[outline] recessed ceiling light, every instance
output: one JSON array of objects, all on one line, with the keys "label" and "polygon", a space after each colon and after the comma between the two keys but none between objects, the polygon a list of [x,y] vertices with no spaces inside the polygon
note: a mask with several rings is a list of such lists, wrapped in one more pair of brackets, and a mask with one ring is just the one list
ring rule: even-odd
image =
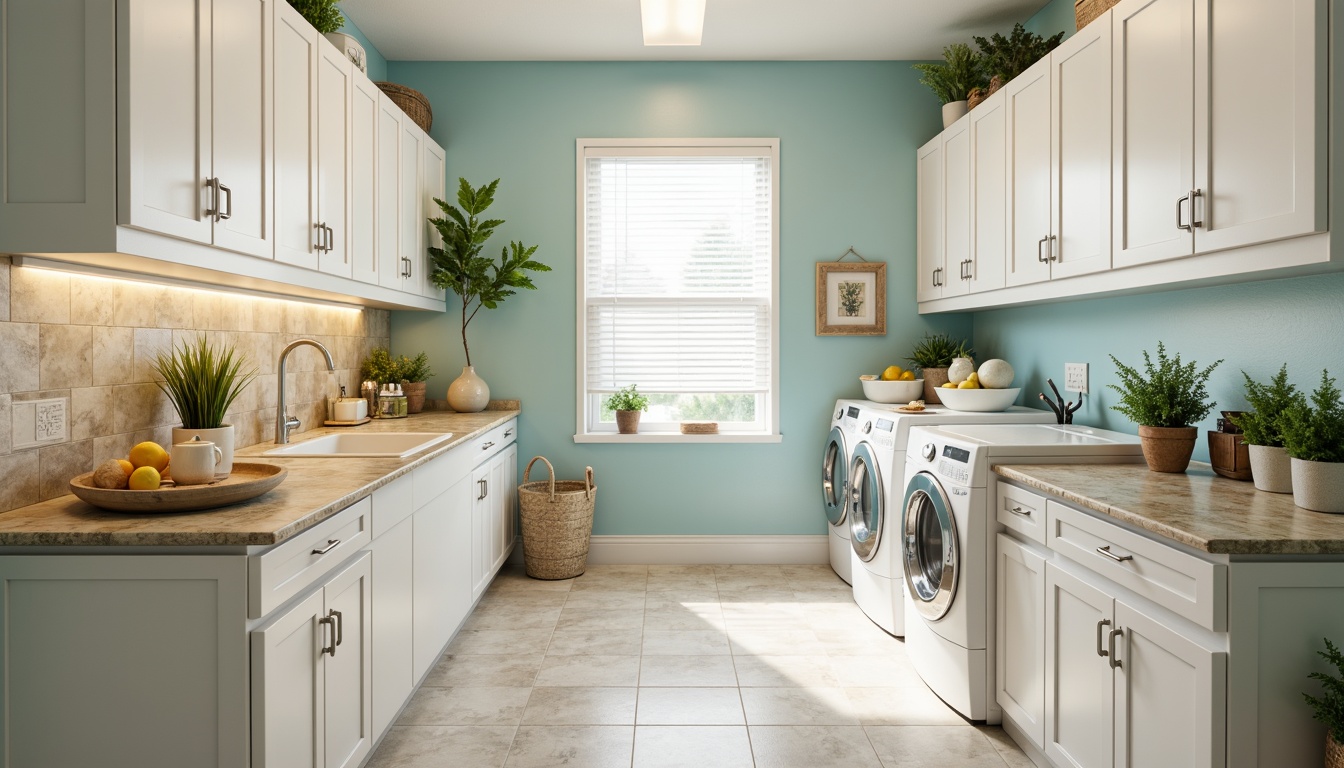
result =
[{"label": "recessed ceiling light", "polygon": [[649,46],[684,46],[701,44],[706,0],[641,0],[641,10],[644,45]]}]

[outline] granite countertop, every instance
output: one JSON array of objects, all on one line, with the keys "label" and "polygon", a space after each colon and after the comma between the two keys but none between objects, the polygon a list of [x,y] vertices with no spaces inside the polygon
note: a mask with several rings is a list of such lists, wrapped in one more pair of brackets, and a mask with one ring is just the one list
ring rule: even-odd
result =
[{"label": "granite countertop", "polygon": [[1210,554],[1243,555],[1309,555],[1344,554],[1344,516],[1309,511],[1295,506],[1292,495],[1257,491],[1252,484],[1216,476],[1207,464],[1193,463],[1185,474],[1152,473],[1144,464],[997,465],[992,468],[999,475]]},{"label": "granite countertop", "polygon": [[235,460],[256,461],[281,465],[290,471],[279,487],[251,501],[211,510],[186,513],[143,515],[102,511],[70,495],[0,513],[0,546],[231,546],[276,544],[338,512],[382,486],[519,414],[519,410],[490,410],[472,414],[427,411],[404,419],[378,420],[353,428],[320,428],[292,436],[291,444],[334,432],[452,432],[452,440],[406,459],[348,458],[285,458],[260,456],[274,443],[257,444],[236,452]]}]

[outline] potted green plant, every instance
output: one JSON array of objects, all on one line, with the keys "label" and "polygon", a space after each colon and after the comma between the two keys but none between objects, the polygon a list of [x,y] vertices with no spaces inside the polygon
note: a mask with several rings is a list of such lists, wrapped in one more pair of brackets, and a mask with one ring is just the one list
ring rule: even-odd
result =
[{"label": "potted green plant", "polygon": [[403,377],[399,361],[391,356],[388,347],[379,347],[373,349],[361,364],[361,380],[372,380],[380,386],[390,383],[400,382]]},{"label": "potted green plant", "polygon": [[1062,31],[1048,38],[1026,30],[1022,23],[1017,23],[1007,38],[998,32],[987,38],[978,36],[972,37],[984,59],[984,67],[988,76],[999,78],[1004,85],[1023,72],[1059,45],[1065,35]]},{"label": "potted green plant", "polygon": [[632,434],[637,433],[641,412],[647,411],[649,400],[647,396],[637,393],[637,384],[631,384],[608,396],[603,403],[604,408],[615,411],[618,430],[620,434]]},{"label": "potted green plant", "polygon": [[1267,384],[1258,383],[1243,371],[1246,398],[1251,410],[1240,413],[1231,420],[1243,433],[1242,440],[1248,447],[1254,486],[1259,490],[1276,493],[1292,493],[1290,461],[1284,445],[1281,423],[1284,414],[1303,398],[1294,386],[1287,381],[1287,367],[1285,363]]},{"label": "potted green plant", "polygon": [[1158,341],[1156,365],[1147,351],[1143,351],[1144,369],[1143,373],[1111,356],[1121,383],[1106,385],[1120,394],[1120,403],[1111,407],[1138,424],[1143,453],[1150,471],[1182,474],[1188,466],[1198,434],[1195,424],[1206,418],[1214,407],[1207,394],[1207,382],[1213,370],[1223,361],[1219,360],[1200,371],[1195,361],[1183,363],[1179,354],[1168,358],[1163,342]]},{"label": "potted green plant", "polygon": [[1344,768],[1344,655],[1327,637],[1324,641],[1327,650],[1316,652],[1333,666],[1337,674],[1322,672],[1311,672],[1307,678],[1321,682],[1321,697],[1316,697],[1304,692],[1304,698],[1313,710],[1313,717],[1325,725],[1327,732],[1324,764],[1326,768]]},{"label": "potted green plant", "polygon": [[942,114],[944,128],[948,127],[967,112],[967,100],[970,90],[987,85],[988,77],[985,71],[983,56],[963,43],[956,43],[943,48],[944,63],[920,63],[912,66],[922,74],[919,82],[932,90],[943,105]]},{"label": "potted green plant", "polygon": [[972,358],[973,351],[966,340],[954,340],[949,334],[936,334],[928,333],[914,347],[906,361],[921,369],[924,382],[924,398],[927,403],[941,403],[937,389],[948,382],[948,368],[956,358]]},{"label": "potted green plant", "polygon": [[231,406],[257,374],[255,367],[244,369],[245,360],[232,345],[216,346],[208,343],[204,335],[198,335],[193,343],[183,342],[170,353],[158,352],[151,366],[160,378],[154,383],[169,398],[182,421],[182,426],[171,429],[173,445],[189,441],[198,436],[203,441],[210,442],[220,449],[222,458],[216,469],[216,477],[226,477],[232,470],[235,436],[234,426],[224,421]]},{"label": "potted green plant", "polygon": [[342,29],[344,24],[344,17],[342,13],[336,6],[339,0],[288,0],[290,5],[321,34],[335,33]]},{"label": "potted green plant", "polygon": [[396,361],[401,383],[406,396],[408,413],[414,414],[422,411],[426,396],[427,380],[435,375],[429,365],[426,353],[420,352],[416,357],[412,358],[402,355]]},{"label": "potted green plant", "polygon": [[1285,411],[1280,423],[1284,443],[1290,462],[1294,503],[1300,507],[1319,512],[1344,513],[1344,403],[1333,379],[1323,370],[1320,386],[1308,398],[1301,398]]},{"label": "potted green plant", "polygon": [[434,198],[444,215],[430,220],[442,239],[443,246],[428,248],[432,260],[431,279],[438,286],[453,291],[461,300],[461,335],[466,361],[462,374],[448,387],[449,406],[460,412],[475,412],[483,410],[489,402],[489,387],[476,373],[471,361],[466,328],[482,307],[493,309],[520,288],[536,290],[527,272],[549,272],[551,267],[531,259],[538,246],[524,246],[521,241],[512,241],[502,251],[499,261],[481,255],[485,245],[497,227],[505,223],[502,219],[483,220],[479,218],[493,202],[499,179],[475,189],[464,178],[459,178],[458,207]]}]

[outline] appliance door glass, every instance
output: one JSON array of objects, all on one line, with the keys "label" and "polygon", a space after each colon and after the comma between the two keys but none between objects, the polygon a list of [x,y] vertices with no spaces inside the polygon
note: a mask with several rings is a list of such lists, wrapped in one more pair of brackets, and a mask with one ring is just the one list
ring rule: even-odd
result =
[{"label": "appliance door glass", "polygon": [[954,518],[947,497],[935,477],[927,472],[920,472],[911,478],[906,490],[902,522],[903,559],[906,585],[917,611],[927,620],[938,620],[948,612],[956,593],[959,567],[959,548]]},{"label": "appliance door glass", "polygon": [[827,519],[832,526],[839,526],[845,523],[847,504],[845,496],[848,464],[848,456],[845,436],[839,427],[832,427],[823,458],[822,488],[823,498]]},{"label": "appliance door glass", "polygon": [[884,491],[879,464],[868,442],[860,442],[856,447],[849,468],[849,514],[852,546],[857,555],[865,562],[871,561],[877,553],[881,538],[884,515]]}]

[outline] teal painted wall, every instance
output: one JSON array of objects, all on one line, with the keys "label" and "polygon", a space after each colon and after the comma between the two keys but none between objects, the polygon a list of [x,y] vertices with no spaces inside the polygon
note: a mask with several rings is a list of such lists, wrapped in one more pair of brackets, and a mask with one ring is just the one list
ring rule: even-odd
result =
[{"label": "teal painted wall", "polygon": [[356,38],[364,48],[366,53],[366,65],[368,77],[375,82],[387,80],[388,61],[372,42],[368,39],[362,31],[347,15],[341,31]]},{"label": "teal painted wall", "polygon": [[1072,35],[1076,30],[1076,19],[1073,0],[1052,0],[1039,11],[1023,24],[1026,29],[1047,38],[1063,30],[1066,38]]},{"label": "teal painted wall", "polygon": [[[537,453],[549,457],[562,478],[580,478],[585,465],[593,465],[600,490],[595,523],[597,534],[824,534],[818,477],[820,455],[835,398],[860,396],[857,376],[902,360],[914,341],[929,329],[969,334],[969,316],[918,317],[915,308],[915,149],[941,130],[937,100],[920,85],[908,62],[642,63],[426,63],[390,62],[389,78],[423,91],[435,107],[434,138],[447,149],[448,179],[464,176],[475,185],[503,178],[492,214],[508,220],[489,246],[494,251],[511,238],[541,245],[537,257],[555,269],[535,279],[539,288],[479,314],[469,330],[473,362],[492,387],[493,397],[521,398],[520,466]],[[576,445],[576,274],[575,139],[581,137],[682,137],[690,136],[780,137],[781,443],[761,445]],[[833,260],[851,245],[871,259],[888,263],[888,333],[884,338],[814,336],[814,263]],[[431,382],[431,396],[439,398],[464,363],[458,332],[460,303],[450,296],[447,314],[394,312],[391,328],[394,354],[427,351],[438,374]]]}]

